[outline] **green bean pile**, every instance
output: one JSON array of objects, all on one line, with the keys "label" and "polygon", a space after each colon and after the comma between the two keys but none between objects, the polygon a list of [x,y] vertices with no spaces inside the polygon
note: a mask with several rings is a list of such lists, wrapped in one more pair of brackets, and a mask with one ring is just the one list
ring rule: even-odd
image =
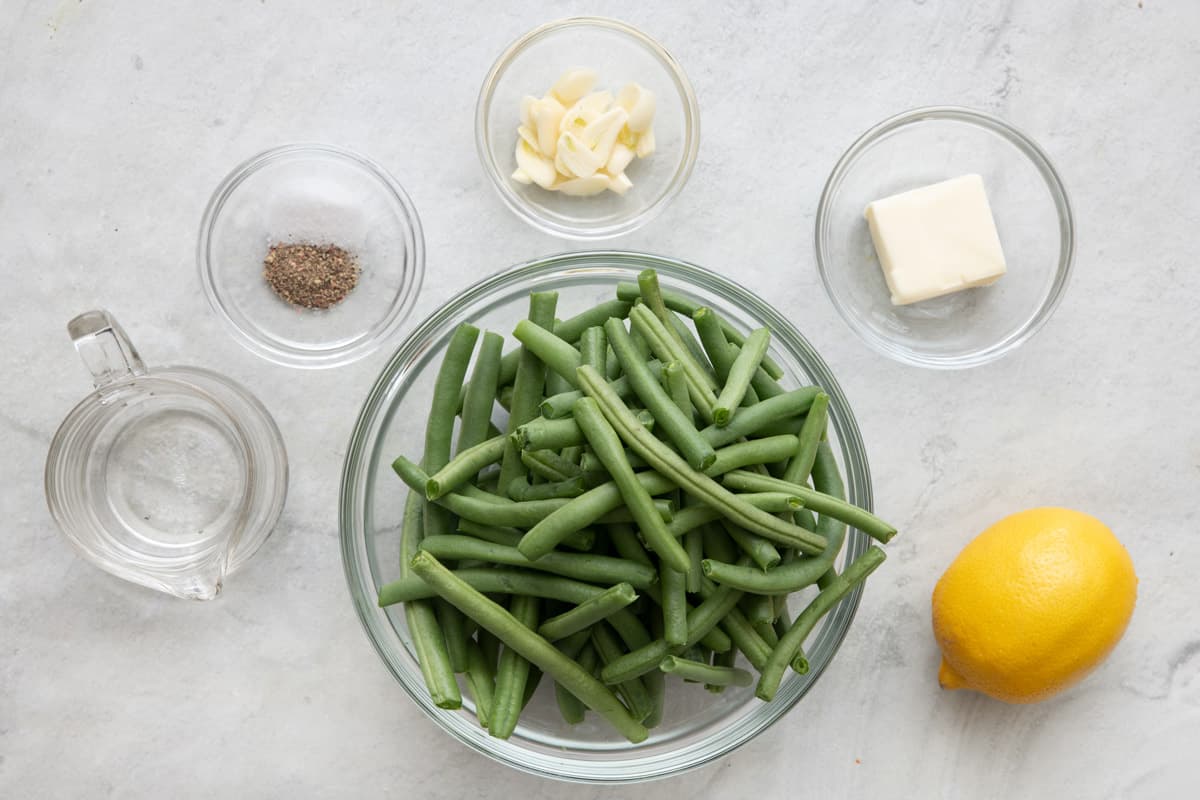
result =
[{"label": "green bean pile", "polygon": [[[783,372],[767,355],[770,336],[765,327],[744,335],[710,309],[661,288],[649,269],[634,283],[618,284],[618,298],[566,320],[555,320],[557,294],[532,293],[527,317],[513,331],[521,347],[503,356],[503,336],[464,324],[454,332],[436,379],[420,463],[400,456],[392,467],[411,489],[402,520],[400,577],[379,591],[379,605],[401,604],[426,686],[437,707],[456,710],[463,702],[457,674],[464,674],[480,724],[496,737],[508,738],[544,673],[552,678],[561,715],[573,725],[593,709],[634,743],[662,720],[666,675],[704,684],[711,692],[752,684],[761,700],[772,700],[787,670],[808,671],[803,644],[820,619],[885,559],[874,544],[838,573],[834,566],[850,524],[882,543],[897,531],[874,515],[849,503],[826,434],[829,397],[816,386],[786,390],[777,383]],[[794,620],[789,619],[788,595],[815,584],[818,592]],[[509,412],[502,431],[491,420],[497,402]],[[735,666],[739,652],[759,676]]]}]

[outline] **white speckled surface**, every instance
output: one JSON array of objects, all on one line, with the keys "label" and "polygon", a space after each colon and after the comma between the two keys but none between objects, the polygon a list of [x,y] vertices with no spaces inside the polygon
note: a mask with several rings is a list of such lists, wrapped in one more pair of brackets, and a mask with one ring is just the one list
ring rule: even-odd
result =
[{"label": "white speckled surface", "polygon": [[[497,52],[536,22],[597,8],[573,1],[482,13],[458,3],[4,1],[0,8],[0,272],[4,277],[0,485],[0,797],[118,797],[659,797],[663,794],[735,797],[1194,797],[1195,742],[1200,740],[1200,650],[1196,491],[1200,474],[1200,324],[1196,226],[1200,211],[1200,4],[1162,0],[979,3],[883,2],[605,4],[603,11],[642,26],[675,53],[695,84],[704,123],[700,159],[689,187],[660,220],[614,245],[676,255],[725,272],[791,313],[841,378],[869,446],[879,510],[905,531],[866,594],[857,622],[829,673],[796,711],[741,751],[670,783],[613,790],[568,787],[503,769],[450,740],[416,710],[380,664],[357,623],[343,581],[336,534],[337,479],[353,417],[386,353],[341,370],[302,374],[258,361],[227,336],[201,298],[193,266],[195,229],[209,192],[234,163],[281,140],[325,139],[370,153],[404,182],[424,218],[429,270],[413,323],[468,283],[517,261],[566,247],[519,224],[487,187],[472,148],[472,112],[478,84]],[[966,373],[933,373],[896,365],[867,350],[836,317],[818,285],[810,238],[820,187],[838,155],[865,127],[894,112],[929,103],[968,104],[1000,114],[1034,135],[1058,164],[1073,199],[1079,230],[1076,272],[1064,303],[1044,332],[1005,361]],[[70,316],[97,305],[113,309],[150,363],[191,363],[223,369],[249,386],[274,413],[291,450],[291,497],[274,537],[214,604],[191,604],[125,585],[80,561],[54,527],[43,503],[41,472],[51,433],[88,384],[63,329]],[[973,533],[1007,512],[1043,502],[1078,506],[1107,520],[1130,549],[1143,582],[1131,629],[1107,663],[1078,688],[1038,707],[1012,707],[937,688],[927,600],[935,579]]]}]

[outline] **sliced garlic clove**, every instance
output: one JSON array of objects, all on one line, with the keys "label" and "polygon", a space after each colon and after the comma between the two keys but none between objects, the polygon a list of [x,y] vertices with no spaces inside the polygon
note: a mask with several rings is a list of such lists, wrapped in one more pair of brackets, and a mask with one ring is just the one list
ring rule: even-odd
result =
[{"label": "sliced garlic clove", "polygon": [[589,94],[577,101],[576,105],[581,111],[590,113],[597,116],[606,112],[613,103],[614,98],[611,92],[606,90]]},{"label": "sliced garlic clove", "polygon": [[533,128],[531,110],[533,103],[537,102],[538,98],[528,95],[522,97],[520,105],[520,122],[522,126]]},{"label": "sliced garlic clove", "polygon": [[570,106],[589,92],[596,82],[597,76],[595,71],[588,69],[572,69],[564,73],[551,88],[550,93],[565,106]]},{"label": "sliced garlic clove", "polygon": [[640,135],[635,149],[636,155],[640,158],[644,158],[654,153],[655,149],[655,137],[652,129],[646,131]]},{"label": "sliced garlic clove", "polygon": [[518,167],[518,171],[522,172],[541,187],[550,188],[554,183],[557,177],[557,171],[554,162],[538,153],[523,139],[518,141],[515,154]]},{"label": "sliced garlic clove", "polygon": [[580,137],[586,145],[590,147],[603,164],[608,162],[619,134],[625,124],[627,117],[626,112],[620,108],[613,108],[598,117],[585,128]]},{"label": "sliced garlic clove", "polygon": [[615,143],[611,154],[605,166],[605,171],[611,174],[616,175],[623,173],[628,166],[633,160],[636,154],[634,149],[621,142]]},{"label": "sliced garlic clove", "polygon": [[595,153],[574,133],[568,131],[561,134],[558,140],[554,163],[558,170],[565,175],[582,178],[591,176],[602,167],[605,161]]},{"label": "sliced garlic clove", "polygon": [[525,142],[536,151],[541,151],[536,133],[527,126],[523,125],[518,128],[519,138]]},{"label": "sliced garlic clove", "polygon": [[622,172],[609,177],[609,184],[608,188],[615,193],[619,195],[624,195],[633,185],[632,181]]},{"label": "sliced garlic clove", "polygon": [[562,104],[552,97],[548,96],[535,102],[531,109],[531,114],[534,124],[533,128],[536,132],[537,146],[541,153],[549,157],[553,157],[561,120],[565,110]]},{"label": "sliced garlic clove", "polygon": [[633,133],[643,133],[649,130],[652,124],[656,109],[656,99],[652,92],[635,83],[630,83],[625,86],[618,95],[616,101],[617,105],[625,109],[629,116],[628,126]]},{"label": "sliced garlic clove", "polygon": [[610,178],[606,175],[598,173],[585,177],[573,178],[556,184],[553,188],[561,193],[572,196],[592,196],[602,193],[610,187]]},{"label": "sliced garlic clove", "polygon": [[519,168],[512,173],[511,178],[515,181],[522,184],[527,185],[531,184],[533,182],[531,177],[521,169]]}]

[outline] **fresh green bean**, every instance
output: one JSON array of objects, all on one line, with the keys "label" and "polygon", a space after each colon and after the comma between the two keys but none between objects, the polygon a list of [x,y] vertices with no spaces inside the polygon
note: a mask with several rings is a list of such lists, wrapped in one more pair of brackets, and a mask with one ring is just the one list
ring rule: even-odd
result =
[{"label": "fresh green bean", "polygon": [[647,588],[659,579],[653,568],[619,558],[583,553],[550,552],[535,560],[528,559],[516,548],[491,543],[470,536],[454,535],[444,535],[424,538],[420,548],[443,560],[474,559],[549,572],[578,580],[608,585],[625,582],[638,589]]},{"label": "fresh green bean", "polygon": [[[717,587],[711,591],[708,597],[698,606],[688,611],[687,618],[688,634],[684,646],[691,646],[701,641],[737,603],[743,593],[724,587]],[[669,653],[670,647],[661,637],[643,646],[632,650],[609,664],[602,670],[601,679],[607,684],[617,683],[640,676],[656,668],[661,659]]]},{"label": "fresh green bean", "polygon": [[[590,644],[590,630],[584,629],[557,642],[556,647],[567,657],[576,660],[585,670],[592,672],[596,665],[596,660]],[[581,723],[584,719],[586,708],[581,701],[568,691],[562,684],[555,682],[555,697],[561,714],[567,723],[573,725]],[[585,649],[592,653],[590,666],[584,662],[590,659],[584,653]]]},{"label": "fresh green bean", "polygon": [[[660,559],[685,576],[690,566],[686,551],[667,530],[666,525],[654,508],[651,496],[629,465],[619,438],[592,398],[585,397],[576,402],[574,415],[593,450],[600,459],[611,476],[647,543],[658,555]],[[593,374],[598,375],[593,368],[589,367]]]},{"label": "fresh green bean", "polygon": [[716,686],[750,686],[754,681],[749,672],[738,668],[719,666],[713,666],[696,661],[687,660],[678,656],[668,655],[659,663],[659,669],[665,673],[677,675],[681,678]]},{"label": "fresh green bean", "polygon": [[738,549],[721,525],[709,523],[702,528],[703,541],[705,557],[732,563],[738,558]]},{"label": "fresh green bean", "polygon": [[[461,517],[480,523],[504,526],[510,525],[522,527],[531,525],[565,506],[571,500],[559,499],[519,502],[494,502],[456,493],[451,493],[439,498],[436,502]],[[393,468],[410,487],[423,492],[429,477],[418,467],[400,455],[393,463]]]},{"label": "fresh green bean", "polygon": [[[438,622],[434,603],[423,599],[416,602],[406,602],[404,609],[405,618],[423,679],[435,705],[445,709],[461,708],[461,693],[450,660],[444,634]],[[400,580],[420,580],[411,574],[410,559],[418,550],[423,534],[423,515],[426,502],[418,491],[410,491],[405,506],[402,520]],[[384,602],[381,588],[381,607]]]},{"label": "fresh green bean", "polygon": [[607,319],[615,317],[621,319],[626,317],[632,305],[632,301],[614,300],[609,300],[565,320],[556,323],[554,329],[555,335],[567,342],[572,344],[580,340],[584,331],[588,328],[602,326]]},{"label": "fresh green bean", "polygon": [[713,366],[718,383],[724,385],[737,355],[730,348],[721,327],[718,315],[709,307],[700,307],[691,316],[702,346]]},{"label": "fresh green bean", "polygon": [[640,679],[645,687],[651,707],[648,715],[642,723],[648,728],[655,728],[662,722],[665,700],[665,674],[659,671],[652,670],[644,675]]},{"label": "fresh green bean", "polygon": [[[514,595],[526,594],[573,604],[579,604],[593,598],[604,591],[602,587],[552,574],[535,572],[517,568],[491,567],[470,567],[453,570],[455,575],[481,593]],[[381,607],[434,597],[432,589],[414,576],[409,575],[390,582],[380,588],[378,602]]]},{"label": "fresh green bean", "polygon": [[[506,433],[513,434],[517,428],[535,417],[544,391],[546,364],[527,346],[523,345],[519,351],[521,355],[513,384],[513,397]],[[557,292],[535,292],[530,295],[528,320],[533,324],[545,328],[553,328],[557,296]],[[519,449],[511,443],[505,447],[499,478],[499,492],[506,495],[508,483],[517,476],[525,474],[526,469],[519,457]]]},{"label": "fresh green bean", "polygon": [[[575,390],[552,395],[541,402],[540,409],[542,416],[549,420],[556,420],[570,415],[575,401],[584,395],[582,391]],[[622,376],[611,380],[612,387],[622,399],[628,400],[634,393],[627,376]],[[645,363],[656,380],[660,380],[662,372],[662,362],[657,359],[652,359]],[[620,365],[614,354],[612,358],[614,363]],[[607,351],[611,353],[611,347]]]},{"label": "fresh green bean", "polygon": [[806,507],[823,515],[831,516],[858,529],[881,542],[887,543],[896,533],[896,529],[870,512],[838,498],[815,490],[803,485],[735,469],[722,478],[726,486],[742,491],[778,491],[792,493],[803,502]]},{"label": "fresh green bean", "polygon": [[627,524],[615,524],[608,527],[608,536],[619,556],[627,560],[653,567],[653,562],[638,538],[634,528]]},{"label": "fresh green bean", "polygon": [[[553,395],[559,393],[574,390],[569,382],[553,369],[548,369],[546,376],[546,381],[544,391],[544,396]],[[539,414],[540,412],[540,403],[539,405]]]},{"label": "fresh green bean", "polygon": [[[691,318],[702,305],[672,290],[661,289],[660,294],[667,308]],[[639,285],[631,282],[619,282],[617,288],[617,295],[619,299],[626,300],[633,302],[641,296]],[[728,342],[741,346],[746,338],[727,321],[720,319],[721,328]],[[768,356],[763,363],[764,368],[771,377],[777,380],[783,377],[783,369]]]},{"label": "fresh green bean", "polygon": [[477,719],[482,727],[488,728],[493,704],[495,680],[492,668],[478,643],[473,639],[468,641],[468,663],[466,674],[471,694],[474,700]]},{"label": "fresh green bean", "polygon": [[693,405],[686,378],[679,361],[672,361],[663,368],[663,381],[669,396],[686,418],[690,420],[694,419],[695,410]]},{"label": "fresh green bean", "polygon": [[788,483],[804,485],[809,478],[819,444],[825,433],[829,401],[829,396],[823,392],[816,396],[805,418],[805,422],[797,439],[797,445],[781,478]]},{"label": "fresh green bean", "polygon": [[607,371],[607,356],[608,350],[607,339],[602,323],[585,329],[581,335],[580,344],[581,361],[592,366],[604,375]]},{"label": "fresh green bean", "polygon": [[713,448],[722,447],[734,443],[739,439],[761,433],[770,424],[802,414],[807,411],[816,395],[821,391],[818,387],[804,387],[761,401],[754,405],[740,409],[725,427],[710,426],[703,429],[700,434]]},{"label": "fresh green bean", "polygon": [[[623,505],[617,507],[598,518],[596,522],[602,525],[606,525],[636,522],[629,508]],[[674,514],[674,504],[671,500],[660,498],[654,498],[653,503],[655,509],[663,521],[668,524],[672,521]]]},{"label": "fresh green bean", "polygon": [[579,351],[550,332],[526,319],[519,322],[514,331],[514,335],[527,349],[544,362],[549,369],[558,374],[574,388],[578,388],[575,373],[582,361]]},{"label": "fresh green bean", "polygon": [[[624,698],[632,716],[640,722],[645,720],[651,712],[651,699],[642,681],[636,677],[620,682],[616,687],[618,694]],[[601,663],[608,664],[622,655],[622,649],[608,624],[600,623],[592,627],[592,643],[600,657]]]},{"label": "fresh green bean", "polygon": [[461,452],[429,478],[425,490],[426,498],[434,501],[472,479],[485,467],[498,462],[503,455],[508,438],[502,435],[487,440]]},{"label": "fresh green bean", "polygon": [[499,638],[509,647],[548,674],[591,708],[599,713],[632,742],[636,743],[646,740],[647,731],[628,711],[611,691],[575,662],[564,655],[503,608],[463,582],[428,553],[418,552],[411,562],[412,570],[438,593]]},{"label": "fresh green bean", "polygon": [[627,606],[634,602],[638,596],[633,586],[625,581],[611,587],[595,597],[543,622],[537,632],[549,641],[556,641],[581,631],[610,616],[618,610]]},{"label": "fresh green bean", "polygon": [[584,365],[579,371],[581,384],[585,392],[596,399],[601,410],[622,439],[657,471],[696,498],[717,509],[729,520],[757,534],[808,553],[820,553],[826,543],[824,537],[785,522],[737,497],[715,481],[689,467],[679,456],[644,428],[629,409],[608,387],[602,376]]},{"label": "fresh green bean", "polygon": [[885,559],[884,551],[875,546],[871,546],[852,562],[823,589],[800,614],[773,650],[762,670],[755,694],[766,702],[773,699],[785,671],[799,651],[804,641],[820,619],[857,586],[863,582]]},{"label": "fresh green bean", "polygon": [[[549,419],[543,417],[534,419],[518,428],[510,437],[519,448],[538,450],[545,449],[560,450],[566,447],[586,444],[586,439],[573,418]],[[637,412],[638,419],[652,431],[655,427],[655,418],[649,411],[641,410]]]},{"label": "fresh green bean", "polygon": [[[515,547],[524,533],[516,528],[488,525],[461,518],[458,524],[458,531],[488,541],[506,546]],[[562,541],[563,545],[579,551],[590,551],[595,543],[595,531],[586,527],[572,534]]]},{"label": "fresh green bean", "polygon": [[757,629],[760,624],[770,624],[774,618],[774,611],[772,597],[768,595],[745,594],[739,604],[739,608],[745,615],[750,624]]},{"label": "fresh green bean", "polygon": [[688,593],[698,593],[700,589],[700,582],[702,575],[701,565],[703,558],[703,535],[701,531],[693,529],[685,533],[683,537],[683,543],[689,559],[690,567],[685,579],[685,588]]},{"label": "fresh green bean", "polygon": [[515,388],[511,384],[500,387],[497,391],[495,400],[505,411],[511,413],[513,393]]},{"label": "fresh green bean", "polygon": [[[598,521],[603,515],[616,509],[621,505],[622,497],[620,490],[615,483],[610,482],[589,490],[577,498],[567,501],[559,508],[534,521],[533,525],[523,536],[519,549],[527,557],[534,560],[549,552],[570,533]],[[673,490],[674,486],[669,480],[653,472],[638,473],[638,481],[652,496]]]},{"label": "fresh green bean", "polygon": [[[610,317],[626,318],[632,302],[619,299],[602,303],[568,319],[554,322],[554,333],[568,343],[574,343],[586,328],[601,324]],[[520,352],[519,348],[504,355],[501,361],[498,384],[502,386],[514,382],[520,359]]]},{"label": "fresh green bean", "polygon": [[679,318],[666,307],[656,271],[648,268],[638,275],[638,285],[644,302],[660,323],[667,333],[669,338],[683,347],[684,360],[693,362],[687,365],[688,370],[693,366],[698,367],[703,372],[711,372],[702,348]]},{"label": "fresh green bean", "polygon": [[744,654],[749,662],[758,670],[762,669],[771,653],[771,646],[766,643],[740,611],[735,607],[723,619],[720,627],[729,636],[736,648]]},{"label": "fresh green bean", "polygon": [[[495,679],[495,687],[489,733],[496,738],[508,739],[514,731],[525,700],[525,693],[530,674],[530,662],[509,645],[501,653]],[[512,598],[509,612],[514,622],[531,633],[537,627],[540,601],[537,597],[519,595]]]},{"label": "fresh green bean", "polygon": [[655,353],[664,362],[677,361],[683,369],[696,410],[707,423],[713,421],[713,408],[716,397],[715,393],[716,381],[696,360],[679,339],[678,334],[665,325],[648,308],[636,306],[630,313],[630,326],[644,335]]},{"label": "fresh green bean", "polygon": [[695,336],[684,322],[676,314],[669,314],[666,325],[675,331],[678,337],[697,365],[715,381],[715,373],[703,349]]},{"label": "fresh green bean", "polygon": [[530,501],[557,498],[572,498],[577,497],[585,491],[583,475],[574,477],[559,481],[542,483],[531,485],[525,477],[519,476],[510,483],[508,489],[510,497],[515,501]]},{"label": "fresh green bean", "polygon": [[567,480],[582,475],[582,471],[576,462],[565,456],[551,450],[539,450],[533,451],[521,450],[521,458],[531,473],[551,482]]},{"label": "fresh green bean", "polygon": [[[456,328],[447,346],[447,350],[435,380],[425,438],[424,454],[421,462],[427,470],[436,472],[448,463],[450,459],[458,393],[465,377],[479,332],[477,328],[467,323]],[[441,506],[426,504],[424,526],[426,534],[433,535],[447,532],[453,528],[450,516]]]},{"label": "fresh green bean", "polygon": [[[719,653],[713,654],[712,661],[712,666],[717,667],[734,668],[736,661],[737,649],[732,649],[724,653]],[[727,686],[714,684],[705,684],[705,689],[709,692],[718,694],[724,691]]]},{"label": "fresh green bean", "polygon": [[724,522],[723,526],[730,537],[747,556],[762,570],[769,570],[777,566],[783,558],[778,550],[769,540],[743,529],[739,526]]},{"label": "fresh green bean", "polygon": [[753,627],[768,646],[772,648],[777,645],[780,637],[776,631],[773,622],[762,622],[760,623],[753,623]]},{"label": "fresh green bean", "polygon": [[770,336],[767,328],[760,328],[751,333],[729,370],[728,377],[715,403],[713,413],[714,424],[720,427],[726,427],[744,399],[754,373],[759,367],[768,345]]},{"label": "fresh green bean", "polygon": [[752,466],[757,464],[772,463],[785,460],[795,451],[798,443],[798,437],[785,434],[729,444],[716,450],[716,460],[705,472],[708,476],[713,477],[738,469]]},{"label": "fresh green bean", "polygon": [[443,601],[436,600],[434,606],[437,621],[446,641],[446,647],[451,667],[455,673],[465,672],[468,668],[468,647],[469,635],[467,629],[467,621],[459,611],[451,605]]},{"label": "fresh green bean", "polygon": [[[715,452],[710,444],[703,439],[692,424],[672,401],[632,349],[627,332],[619,321],[611,320],[605,326],[609,341],[624,369],[636,394],[646,406],[668,437],[683,453],[687,464],[694,469],[706,469],[715,459]],[[603,385],[605,393],[612,396],[623,407],[627,408],[611,389],[601,375],[592,368],[585,366],[579,369],[580,383],[584,383],[584,374],[590,375],[591,380]],[[587,395],[594,396],[595,385],[591,390],[585,385],[580,385]],[[638,452],[645,459],[645,453]]]},{"label": "fresh green bean", "polygon": [[501,356],[504,340],[502,336],[492,332],[484,332],[470,381],[465,390],[462,408],[462,421],[457,446],[458,454],[486,440],[497,391]]},{"label": "fresh green bean", "polygon": [[662,597],[663,637],[670,646],[683,646],[687,640],[686,581],[684,574],[673,569],[664,561],[660,561],[659,575]]}]

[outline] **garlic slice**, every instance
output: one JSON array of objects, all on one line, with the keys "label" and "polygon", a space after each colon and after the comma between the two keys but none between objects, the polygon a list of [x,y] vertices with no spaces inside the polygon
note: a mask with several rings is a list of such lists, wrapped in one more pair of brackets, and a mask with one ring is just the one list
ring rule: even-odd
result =
[{"label": "garlic slice", "polygon": [[535,151],[524,139],[518,141],[515,155],[518,166],[518,171],[522,172],[534,182],[543,188],[550,188],[558,178],[556,166],[554,162]]},{"label": "garlic slice", "polygon": [[531,110],[533,103],[537,102],[538,98],[528,95],[522,97],[520,105],[520,117],[521,125],[532,128]]},{"label": "garlic slice", "polygon": [[569,177],[577,177],[582,178],[591,176],[604,165],[605,160],[601,158],[594,152],[577,136],[569,131],[565,131],[558,139],[554,163],[560,172]]},{"label": "garlic slice", "polygon": [[528,126],[523,125],[518,128],[518,134],[519,138],[530,145],[534,150],[541,152],[541,150],[537,136]]},{"label": "garlic slice", "polygon": [[629,116],[628,126],[632,132],[641,134],[647,132],[652,124],[656,109],[655,94],[635,83],[630,83],[625,86],[618,95],[616,101],[617,105],[625,109]]},{"label": "garlic slice", "polygon": [[562,104],[552,97],[548,97],[535,101],[532,105],[530,113],[534,124],[532,128],[536,131],[536,145],[543,155],[553,158],[555,152],[555,148],[560,126],[565,110]]},{"label": "garlic slice", "polygon": [[597,76],[595,70],[585,69],[572,69],[562,75],[551,88],[550,93],[565,106],[570,106],[590,91],[596,82]]},{"label": "garlic slice", "polygon": [[633,185],[632,181],[622,172],[615,175],[610,176],[608,188],[612,191],[619,195],[624,195]]},{"label": "garlic slice", "polygon": [[591,148],[603,164],[607,164],[616,143],[617,138],[621,130],[625,125],[628,116],[623,108],[613,108],[596,118],[582,131],[581,138],[585,145]]},{"label": "garlic slice", "polygon": [[612,152],[605,166],[605,171],[613,175],[617,175],[623,173],[628,166],[633,160],[636,154],[634,149],[620,142],[615,142]]},{"label": "garlic slice", "polygon": [[603,174],[598,173],[590,176],[570,179],[556,184],[553,189],[566,195],[575,196],[592,196],[606,191],[611,186],[611,178]]},{"label": "garlic slice", "polygon": [[653,130],[651,129],[641,134],[638,138],[637,145],[635,149],[636,155],[640,158],[645,158],[655,152],[655,139]]}]

